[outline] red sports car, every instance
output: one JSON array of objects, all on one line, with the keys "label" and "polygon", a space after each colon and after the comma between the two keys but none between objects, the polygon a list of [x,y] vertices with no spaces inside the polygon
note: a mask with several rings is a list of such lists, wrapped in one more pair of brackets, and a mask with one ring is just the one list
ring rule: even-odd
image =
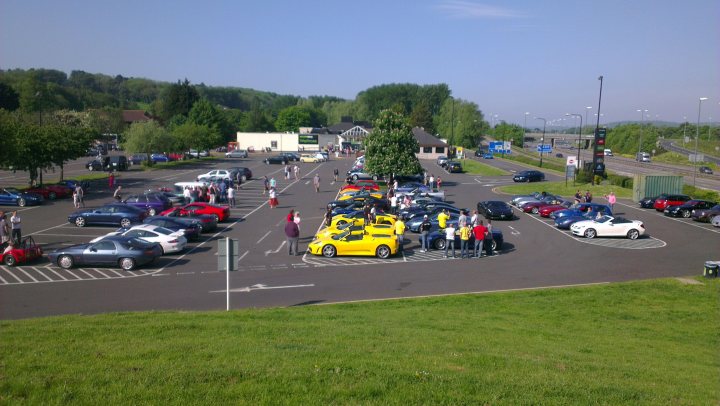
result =
[{"label": "red sports car", "polygon": [[0,263],[3,263],[9,266],[13,266],[19,263],[25,263],[33,260],[42,257],[43,252],[40,246],[36,245],[31,235],[25,238],[24,238],[20,244],[11,248],[7,253],[5,251],[9,243],[0,244]]},{"label": "red sports car", "polygon": [[167,215],[173,212],[175,212],[181,216],[196,214],[202,214],[214,216],[217,222],[222,222],[228,220],[230,216],[230,211],[229,207],[223,207],[201,202],[194,202],[178,208],[177,207],[169,209],[160,213],[162,215]]},{"label": "red sports car", "polygon": [[524,212],[529,213],[538,214],[541,208],[548,206],[557,205],[561,205],[563,201],[557,200],[549,200],[547,201],[533,201],[523,204],[521,208]]},{"label": "red sports car", "polygon": [[44,199],[49,200],[53,200],[57,198],[63,198],[68,197],[72,195],[72,190],[66,186],[62,185],[45,185],[41,187],[39,186],[28,188],[23,191],[33,193],[43,196]]},{"label": "red sports car", "polygon": [[569,208],[572,206],[572,202],[566,201],[560,204],[543,206],[539,208],[539,214],[543,217],[550,217],[551,213],[556,212],[554,211],[564,210]]},{"label": "red sports car", "polygon": [[352,184],[343,186],[341,189],[341,192],[348,190],[362,190],[364,189],[372,191],[379,191],[380,189],[379,185],[376,182],[367,180],[359,180]]}]

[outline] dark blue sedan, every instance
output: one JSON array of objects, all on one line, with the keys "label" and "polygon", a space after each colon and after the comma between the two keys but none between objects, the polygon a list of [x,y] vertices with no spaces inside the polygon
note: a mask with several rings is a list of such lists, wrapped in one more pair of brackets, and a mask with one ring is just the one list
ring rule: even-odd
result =
[{"label": "dark blue sedan", "polygon": [[143,209],[147,211],[152,216],[172,207],[173,205],[169,199],[162,194],[154,192],[148,192],[146,193],[129,195],[124,201],[125,204]]},{"label": "dark blue sedan", "polygon": [[42,196],[34,193],[22,192],[15,188],[4,188],[0,190],[0,205],[16,205],[22,207],[29,205],[37,205],[41,204],[43,200]]},{"label": "dark blue sedan", "polygon": [[202,231],[202,225],[199,219],[161,216],[153,216],[145,219],[142,223],[163,227],[175,231],[183,231],[185,237],[189,240],[194,240],[198,239]]},{"label": "dark blue sedan", "polygon": [[156,153],[152,154],[151,153],[150,160],[153,162],[169,162],[170,160],[168,156],[164,154]]},{"label": "dark blue sedan", "polygon": [[601,204],[595,203],[578,203],[569,208],[570,209],[556,211],[550,214],[550,218],[556,219],[561,218],[565,216],[581,216],[585,213],[589,211],[602,212],[612,216],[612,212],[609,206]]},{"label": "dark blue sedan", "polygon": [[[429,233],[428,240],[429,247],[439,250],[444,250],[445,248],[446,240],[444,232],[440,231],[434,231]],[[503,232],[494,226],[492,231],[493,241],[493,251],[500,250],[504,242]],[[456,235],[455,240],[455,248],[460,249],[460,239],[459,235]],[[471,233],[469,246],[474,247],[474,237]]]},{"label": "dark blue sedan", "polygon": [[[421,215],[406,222],[406,226],[411,232],[416,233],[420,233],[420,226],[424,219],[424,215]],[[449,218],[446,223],[446,225],[452,224],[453,226],[457,227],[459,218],[459,213],[448,212]],[[431,224],[430,231],[439,230],[439,223],[437,218],[437,214],[428,217]]]},{"label": "dark blue sedan", "polygon": [[125,228],[129,228],[132,224],[141,223],[147,216],[147,212],[142,209],[122,203],[110,203],[101,207],[95,208],[84,208],[71,213],[68,217],[68,221],[79,227],[83,227],[87,225],[106,225],[119,226]]},{"label": "dark blue sedan", "polygon": [[48,254],[48,258],[50,262],[66,269],[76,266],[104,266],[113,267],[118,266],[124,270],[129,271],[145,264],[153,262],[163,254],[160,245],[156,243],[150,243],[134,237],[111,236],[94,243],[80,244],[62,248]]},{"label": "dark blue sedan", "polygon": [[[589,220],[594,220],[598,217],[598,213],[601,216],[605,214],[604,212],[600,212],[592,210],[580,214],[576,214],[559,217],[554,220],[556,227],[560,229],[569,229],[575,223],[580,221]],[[612,214],[608,212],[608,216]]]}]

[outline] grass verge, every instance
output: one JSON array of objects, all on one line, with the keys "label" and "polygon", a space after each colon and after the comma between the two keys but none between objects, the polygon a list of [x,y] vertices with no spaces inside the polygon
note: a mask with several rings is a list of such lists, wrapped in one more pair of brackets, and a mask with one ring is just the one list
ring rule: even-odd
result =
[{"label": "grass verge", "polygon": [[521,183],[498,187],[498,191],[509,194],[528,194],[539,191],[544,191],[548,193],[562,196],[571,199],[575,194],[578,189],[584,194],[589,189],[596,201],[600,200],[612,190],[618,198],[632,198],[632,190],[612,185],[592,185],[589,183],[582,184],[578,183],[573,187],[572,180],[568,180],[568,185],[565,186],[565,181],[532,183]]},{"label": "grass verge", "polygon": [[464,173],[472,175],[490,176],[494,176],[509,175],[510,173],[506,171],[486,164],[481,162],[476,161],[472,159],[463,159],[462,162]]},{"label": "grass verge", "polygon": [[684,285],[675,280],[661,280],[559,289],[334,305],[222,312],[128,313],[87,316],[69,316],[0,322],[0,403],[59,404],[378,404],[610,404],[615,405],[718,404],[720,324],[718,320],[720,280],[703,280],[704,285]]}]

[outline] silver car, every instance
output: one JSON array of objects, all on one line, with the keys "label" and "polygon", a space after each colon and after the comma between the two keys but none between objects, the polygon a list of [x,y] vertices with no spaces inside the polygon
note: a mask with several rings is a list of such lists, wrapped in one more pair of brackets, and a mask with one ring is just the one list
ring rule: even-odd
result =
[{"label": "silver car", "polygon": [[248,158],[248,154],[247,150],[237,149],[226,153],[225,156],[227,158]]}]

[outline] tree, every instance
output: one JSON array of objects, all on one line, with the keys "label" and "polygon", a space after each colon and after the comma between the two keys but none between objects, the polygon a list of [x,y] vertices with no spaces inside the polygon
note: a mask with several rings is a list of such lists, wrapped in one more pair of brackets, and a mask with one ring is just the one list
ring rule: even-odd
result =
[{"label": "tree", "polygon": [[416,104],[410,116],[410,124],[413,128],[416,127],[420,127],[430,134],[434,133],[434,127],[432,119],[432,115],[427,103],[423,102],[418,103],[420,104]]},{"label": "tree", "polygon": [[512,141],[513,145],[517,146],[522,147],[524,140],[524,131],[522,126],[517,125],[513,124],[509,124],[504,121],[499,124],[497,124],[493,130],[493,135],[496,141]]},{"label": "tree", "polygon": [[462,100],[449,98],[445,102],[435,120],[435,127],[441,136],[448,140],[448,144],[468,148],[476,148],[479,144],[482,134],[486,132],[488,128],[488,124],[484,120],[483,114],[475,103]]},{"label": "tree", "polygon": [[380,111],[378,119],[374,121],[374,128],[364,141],[366,153],[365,169],[372,173],[386,175],[392,174],[399,175],[415,175],[423,172],[416,154],[419,150],[419,145],[412,133],[412,129],[407,120],[402,114],[388,110]]},{"label": "tree", "polygon": [[310,109],[298,106],[293,106],[284,109],[279,112],[278,117],[275,122],[275,128],[279,131],[299,132],[299,127],[304,127],[311,126],[311,118]]},{"label": "tree", "polygon": [[243,117],[242,131],[249,132],[261,132],[274,131],[275,129],[272,123],[268,118],[264,111],[261,110],[259,103],[253,103],[253,106],[250,112]]},{"label": "tree", "polygon": [[123,147],[130,153],[144,153],[149,154],[153,152],[163,152],[173,150],[175,142],[173,138],[168,131],[157,122],[153,120],[150,121],[133,123],[130,127],[124,134],[124,138]]},{"label": "tree", "polygon": [[13,111],[19,108],[19,95],[12,86],[3,82],[0,82],[0,109],[4,109],[9,111]]},{"label": "tree", "polygon": [[222,143],[222,138],[216,130],[206,125],[201,125],[190,122],[187,122],[173,129],[173,136],[175,143],[175,149],[184,151],[189,149],[208,150]]},{"label": "tree", "polygon": [[199,100],[199,95],[196,89],[190,83],[186,78],[184,82],[179,81],[165,90],[160,98],[159,111],[157,112],[161,119],[168,120],[172,117],[179,114],[187,116],[195,102]]},{"label": "tree", "polygon": [[226,137],[232,139],[234,134],[225,116],[219,108],[206,99],[199,99],[193,106],[188,115],[188,121],[195,124],[204,125],[221,135],[221,142],[222,144]]}]

